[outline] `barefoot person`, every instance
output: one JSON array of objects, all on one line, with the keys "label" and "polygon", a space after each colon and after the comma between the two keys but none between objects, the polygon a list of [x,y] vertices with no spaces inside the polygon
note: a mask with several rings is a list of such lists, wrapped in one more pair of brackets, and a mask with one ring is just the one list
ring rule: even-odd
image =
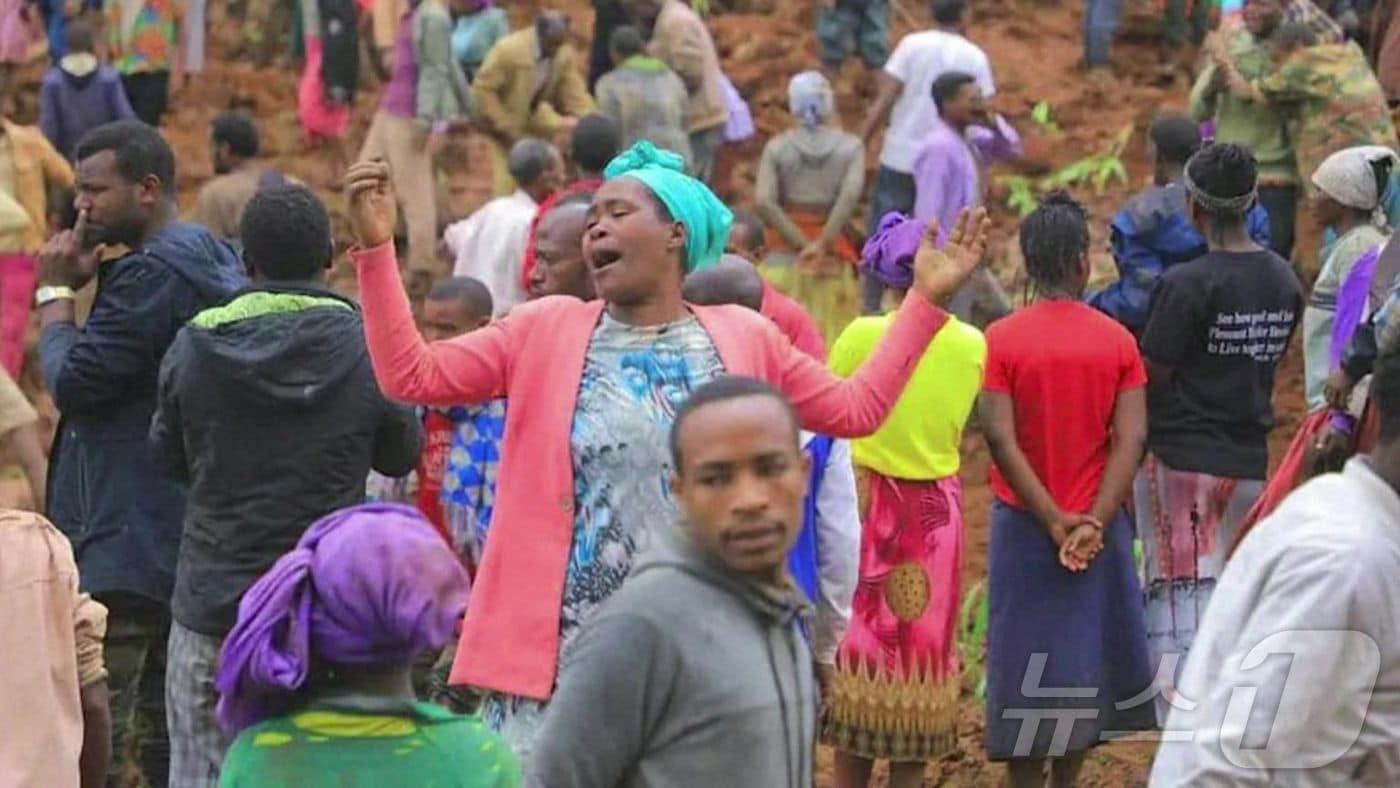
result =
[{"label": "barefoot person", "polygon": [[[987,329],[988,355],[981,414],[993,460],[987,656],[986,749],[989,760],[1007,762],[1011,787],[1044,786],[1047,760],[1053,786],[1072,786],[1087,750],[1110,733],[1153,729],[1155,722],[1150,702],[1126,703],[1152,685],[1138,580],[1133,565],[1131,523],[1124,508],[1146,436],[1145,373],[1131,333],[1081,300],[1090,273],[1089,236],[1083,208],[1062,194],[1049,196],[1021,225],[1020,245],[1037,301]],[[1073,725],[1065,741],[1057,729],[1064,714],[1072,711]],[[1067,688],[1053,698],[1035,688]],[[1039,684],[1027,686],[1031,675],[1039,675]]]},{"label": "barefoot person", "polygon": [[740,307],[689,307],[680,296],[684,273],[716,263],[729,232],[730,213],[706,187],[680,171],[680,158],[641,142],[612,162],[591,207],[582,246],[600,299],[591,302],[547,297],[521,306],[503,320],[449,341],[428,344],[417,334],[391,245],[396,209],[386,166],[373,162],[359,164],[347,175],[352,227],[360,248],[351,254],[358,269],[371,357],[385,394],[403,401],[431,404],[474,403],[505,395],[510,398],[491,544],[482,561],[472,613],[464,625],[453,681],[487,689],[484,715],[527,762],[542,703],[553,693],[559,648],[573,637],[594,608],[616,590],[661,514],[675,510],[663,483],[670,470],[664,440],[678,404],[691,390],[722,373],[760,375],[791,397],[805,428],[841,437],[865,435],[879,426],[929,341],[947,321],[935,304],[963,282],[985,250],[985,214],[965,215],[946,250],[921,249],[911,292],[881,347],[850,381],[838,381],[815,360],[792,347],[767,319]]}]

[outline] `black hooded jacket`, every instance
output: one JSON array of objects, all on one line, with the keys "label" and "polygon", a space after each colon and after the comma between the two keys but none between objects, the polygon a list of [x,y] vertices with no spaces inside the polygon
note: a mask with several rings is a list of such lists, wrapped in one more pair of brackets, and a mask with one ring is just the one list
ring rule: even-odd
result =
[{"label": "black hooded jacket", "polygon": [[165,473],[188,485],[189,495],[171,610],[180,625],[205,635],[222,636],[232,627],[242,593],[295,543],[311,523],[334,510],[363,502],[369,469],[400,477],[415,467],[420,449],[420,425],[412,408],[391,403],[382,395],[373,375],[357,306],[323,288],[303,283],[262,283],[223,306],[200,313],[175,338],[161,369],[158,410],[151,426],[151,440]]}]

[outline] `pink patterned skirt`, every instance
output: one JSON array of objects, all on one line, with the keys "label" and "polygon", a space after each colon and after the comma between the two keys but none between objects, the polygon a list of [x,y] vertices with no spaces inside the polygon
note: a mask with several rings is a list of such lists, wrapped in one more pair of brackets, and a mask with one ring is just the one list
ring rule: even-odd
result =
[{"label": "pink patterned skirt", "polygon": [[933,481],[904,481],[864,470],[868,503],[863,521],[859,586],[855,593],[850,626],[838,652],[831,702],[823,723],[823,740],[838,750],[863,757],[911,762],[937,759],[955,748],[959,671],[956,634],[960,599],[959,570],[964,540],[960,480],[955,476]]}]

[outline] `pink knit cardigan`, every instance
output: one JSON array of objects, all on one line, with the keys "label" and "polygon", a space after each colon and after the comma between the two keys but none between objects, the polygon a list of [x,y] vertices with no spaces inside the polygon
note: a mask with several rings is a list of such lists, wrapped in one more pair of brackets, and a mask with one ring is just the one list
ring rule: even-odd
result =
[{"label": "pink knit cardigan", "polygon": [[[501,320],[454,339],[426,344],[415,326],[391,244],[351,252],[357,267],[368,347],[376,376],[386,396],[409,403],[446,406],[509,398],[492,529],[476,580],[450,681],[545,701],[553,691],[557,667],[561,602],[573,532],[574,502],[570,433],[587,348],[605,305],[600,301],[583,302],[570,297],[551,297],[520,305]],[[711,339],[727,372],[763,379],[789,396],[805,429],[839,437],[855,438],[873,433],[882,424],[930,341],[946,321],[946,314],[920,296],[910,294],[877,352],[849,379],[836,378],[822,364],[797,349],[762,315],[739,306],[689,307]]]}]

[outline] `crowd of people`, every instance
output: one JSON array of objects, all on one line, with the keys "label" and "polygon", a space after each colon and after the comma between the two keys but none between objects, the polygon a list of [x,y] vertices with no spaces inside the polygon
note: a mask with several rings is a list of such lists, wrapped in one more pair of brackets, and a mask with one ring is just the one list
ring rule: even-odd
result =
[{"label": "crowd of people", "polygon": [[[889,3],[834,0],[817,13],[820,66],[789,78],[791,126],[763,146],[751,206],[726,205],[716,191],[730,143],[755,133],[701,12],[682,0],[598,0],[589,63],[573,50],[569,15],[546,8],[519,30],[491,0],[303,1],[298,114],[308,146],[327,145],[345,195],[352,287],[333,282],[337,229],[318,193],[264,159],[254,119],[233,110],[215,117],[208,141],[215,172],[187,212],[177,203],[175,154],[158,129],[171,86],[203,65],[206,4],[124,0],[103,11],[42,10],[52,65],[42,82],[37,128],[0,117],[0,435],[24,472],[36,511],[0,510],[0,615],[10,635],[0,682],[0,786],[474,785],[485,786],[814,785],[817,744],[832,747],[836,787],[866,786],[883,760],[894,788],[923,785],[927,764],[957,755],[969,658],[985,668],[983,749],[1014,786],[1075,785],[1089,749],[1123,737],[1161,736],[1150,784],[1395,784],[1400,644],[1394,633],[1400,541],[1400,149],[1390,109],[1388,7],[1335,9],[1304,0],[1251,0],[1206,37],[1186,108],[1156,113],[1145,131],[1153,179],[1106,224],[1117,280],[1093,288],[1093,217],[1066,191],[1049,191],[1018,225],[1020,304],[988,264],[988,167],[1023,156],[1015,120],[994,112],[994,62],[968,35],[968,0],[931,0],[932,26],[889,45]],[[965,456],[971,430],[991,453],[985,652],[964,642]],[[439,196],[438,152],[473,136],[489,149],[494,198],[469,215],[451,216]],[[1276,373],[1298,337],[1308,414],[1282,463],[1269,464]],[[38,324],[37,367],[61,418],[49,449],[18,385],[29,320]],[[345,148],[362,47],[382,81],[377,111],[353,164]],[[867,116],[845,130],[832,80],[857,55],[870,78]],[[1085,5],[1086,66],[1106,64],[1119,3]],[[1206,33],[1205,18],[1168,3],[1168,40]],[[865,145],[887,126],[868,200]]]}]

